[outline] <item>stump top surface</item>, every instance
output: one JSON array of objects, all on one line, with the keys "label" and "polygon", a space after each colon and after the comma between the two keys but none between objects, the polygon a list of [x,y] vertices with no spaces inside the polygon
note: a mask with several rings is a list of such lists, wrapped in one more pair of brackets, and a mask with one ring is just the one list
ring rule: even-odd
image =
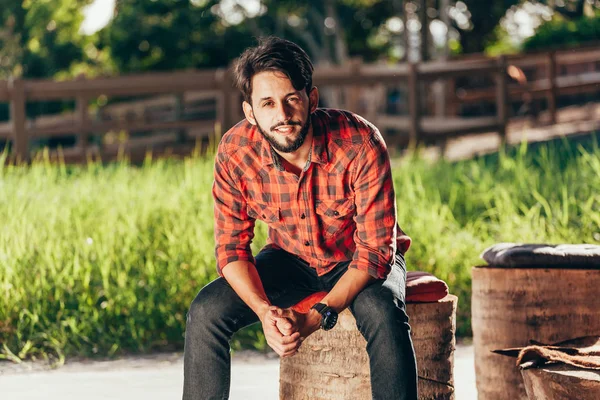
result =
[{"label": "stump top surface", "polygon": [[600,269],[600,245],[584,244],[531,244],[509,243],[498,243],[486,249],[480,256],[487,262],[489,267],[512,268],[575,268]]},{"label": "stump top surface", "polygon": [[455,302],[459,299],[456,295],[448,294],[443,298],[437,301],[431,302],[407,302],[407,304],[420,304],[418,305],[425,304],[431,304],[433,305],[438,303]]},{"label": "stump top surface", "polygon": [[533,373],[546,376],[550,379],[553,377],[573,377],[578,379],[600,383],[600,370],[595,370],[585,369],[561,363],[557,364],[552,364],[541,367],[522,370],[524,374],[529,373]]}]

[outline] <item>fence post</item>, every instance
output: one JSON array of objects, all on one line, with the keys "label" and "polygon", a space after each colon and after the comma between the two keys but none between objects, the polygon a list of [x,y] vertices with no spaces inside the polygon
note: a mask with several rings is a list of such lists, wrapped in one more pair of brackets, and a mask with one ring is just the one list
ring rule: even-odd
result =
[{"label": "fence post", "polygon": [[[359,87],[355,84],[351,84],[347,91],[347,109],[353,112],[362,114],[363,113],[360,107],[360,92]],[[360,58],[352,58],[350,61],[350,75],[352,78],[353,82],[360,82],[361,67],[362,61]]]},{"label": "fence post", "polygon": [[409,147],[416,147],[420,139],[420,111],[419,84],[419,78],[418,74],[417,63],[409,63],[408,89],[409,111],[410,114]]},{"label": "fence post", "polygon": [[[76,113],[78,128],[77,142],[79,147],[82,162],[85,162],[87,158],[87,152],[89,141],[89,137],[91,125],[91,121],[88,112],[89,98],[81,92],[76,97]],[[85,76],[82,74],[77,77],[77,80],[81,82],[82,85],[85,85]]]},{"label": "fence post", "polygon": [[77,140],[81,156],[83,163],[87,157],[87,150],[89,142],[89,130],[91,125],[90,120],[88,113],[88,98],[80,94],[76,98],[76,112],[78,124],[78,136]]},{"label": "fence post", "polygon": [[219,108],[217,111],[217,119],[220,123],[220,134],[222,134],[231,128],[235,122],[234,121],[235,116],[234,107],[236,106],[234,98],[233,78],[230,65],[230,68],[217,70],[216,77],[220,84],[221,99]]},{"label": "fence post", "polygon": [[557,111],[556,106],[557,89],[556,80],[557,74],[556,55],[555,51],[548,52],[548,70],[549,90],[547,99],[550,116],[550,120],[552,124],[555,124],[557,120]]},{"label": "fence post", "polygon": [[452,77],[447,79],[447,85],[445,95],[447,98],[445,116],[452,117],[456,117],[458,114],[458,98],[456,94],[456,77]]},{"label": "fence post", "polygon": [[13,78],[9,81],[10,101],[10,120],[12,125],[13,141],[13,149],[17,162],[28,162],[29,160],[28,137],[26,127],[26,98],[25,94],[24,81],[18,78]]},{"label": "fence post", "polygon": [[[183,120],[184,115],[185,103],[185,95],[183,92],[175,93],[174,115],[174,119],[179,122]],[[177,130],[177,143],[185,143],[187,138],[186,129],[182,128]]]},{"label": "fence post", "polygon": [[505,56],[500,56],[497,60],[498,67],[496,77],[496,96],[497,116],[499,127],[498,133],[499,133],[502,143],[505,144],[506,140],[508,120],[509,115],[508,110],[509,104],[506,74],[507,64]]}]

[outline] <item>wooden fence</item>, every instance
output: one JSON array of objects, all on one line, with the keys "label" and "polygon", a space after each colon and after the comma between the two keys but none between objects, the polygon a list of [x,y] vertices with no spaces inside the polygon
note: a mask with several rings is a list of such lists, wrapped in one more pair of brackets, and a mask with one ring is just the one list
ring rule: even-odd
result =
[{"label": "wooden fence", "polygon": [[[546,98],[551,122],[556,122],[557,97],[566,94],[600,92],[600,47],[569,51],[561,51],[495,58],[473,57],[445,62],[388,65],[364,64],[355,59],[346,66],[316,68],[313,79],[325,94],[328,89],[337,106],[359,112],[385,132],[393,130],[401,133],[387,140],[393,145],[400,137],[415,143],[422,141],[442,142],[454,136],[494,131],[505,137],[512,102],[519,101],[526,92],[534,99]],[[10,122],[0,125],[0,139],[11,143],[12,158],[27,162],[31,157],[31,141],[40,138],[76,136],[76,143],[72,150],[84,161],[92,152],[102,156],[109,153],[108,145],[90,143],[89,138],[111,132],[171,132],[163,146],[180,143],[189,149],[192,138],[205,137],[214,132],[223,132],[242,118],[240,93],[233,87],[230,69],[143,74],[110,78],[78,79],[70,81],[22,80],[0,81],[0,102],[10,103]],[[381,112],[381,104],[365,95],[374,90],[399,86],[406,88],[408,114],[392,115]],[[75,100],[75,112],[53,116],[44,116],[33,119],[26,117],[27,103],[66,99]],[[495,102],[496,115],[468,118],[456,116],[456,104]],[[445,82],[444,99],[448,106],[442,115],[430,115],[427,89],[434,82]],[[478,76],[493,77],[494,87],[455,91],[455,78]],[[525,69],[536,68],[535,79],[524,84],[511,82],[506,72],[509,65]],[[90,102],[99,96],[116,97],[130,97],[149,96],[144,99],[107,105],[91,111]],[[582,72],[569,74],[569,65],[588,65]],[[148,144],[160,143],[152,140],[141,141]],[[166,112],[171,116],[157,118]]]}]

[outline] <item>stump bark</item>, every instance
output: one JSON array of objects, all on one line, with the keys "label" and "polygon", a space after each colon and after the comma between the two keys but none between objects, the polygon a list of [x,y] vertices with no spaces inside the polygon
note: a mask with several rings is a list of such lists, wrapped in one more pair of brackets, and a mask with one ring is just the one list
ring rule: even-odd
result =
[{"label": "stump bark", "polygon": [[521,371],[523,377],[525,389],[529,400],[596,400],[600,399],[600,371],[591,370],[587,370],[564,364],[554,364],[538,368],[534,368],[526,369]]},{"label": "stump bark", "polygon": [[525,268],[509,268],[477,267],[472,269],[472,323],[475,358],[476,382],[479,400],[512,400],[527,399],[523,379],[514,359],[492,353],[491,350],[528,346],[530,340],[546,343],[554,343],[578,337],[596,335],[600,330],[600,297],[597,292],[600,287],[600,270]]},{"label": "stump bark", "polygon": [[[356,327],[356,321],[348,309],[340,314],[338,323],[334,329],[328,332],[318,331],[305,340],[299,351],[294,357],[280,359],[280,400],[371,400],[370,374],[368,356],[366,350],[366,342]],[[440,301],[431,303],[408,303],[407,309],[417,361],[419,400],[454,400],[453,366],[454,360],[457,296],[449,295]]]}]

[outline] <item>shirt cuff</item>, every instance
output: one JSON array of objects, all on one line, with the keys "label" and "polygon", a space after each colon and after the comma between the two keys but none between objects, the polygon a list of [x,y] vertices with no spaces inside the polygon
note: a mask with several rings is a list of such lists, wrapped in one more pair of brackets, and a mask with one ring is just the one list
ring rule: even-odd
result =
[{"label": "shirt cuff", "polygon": [[228,265],[233,262],[238,261],[248,261],[255,265],[255,259],[250,251],[240,251],[232,252],[228,250],[220,249],[216,249],[217,271],[219,276],[223,277],[223,269]]}]

